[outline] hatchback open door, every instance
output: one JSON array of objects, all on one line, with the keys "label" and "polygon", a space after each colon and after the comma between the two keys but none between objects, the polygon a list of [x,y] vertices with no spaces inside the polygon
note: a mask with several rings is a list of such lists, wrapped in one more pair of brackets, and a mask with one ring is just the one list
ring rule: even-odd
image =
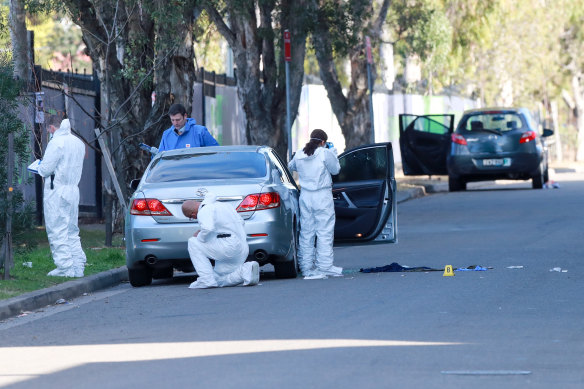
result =
[{"label": "hatchback open door", "polygon": [[341,168],[339,174],[333,177],[333,196],[336,214],[335,233],[335,243],[348,243],[352,244],[367,243],[397,243],[397,235],[396,180],[395,182],[392,143],[380,143],[363,146],[346,151],[339,156],[339,161]]},{"label": "hatchback open door", "polygon": [[405,175],[447,175],[447,157],[450,150],[451,140],[451,135],[453,131],[454,115],[450,114],[440,115],[425,115],[421,116],[408,114],[399,114],[400,144],[403,171]]}]

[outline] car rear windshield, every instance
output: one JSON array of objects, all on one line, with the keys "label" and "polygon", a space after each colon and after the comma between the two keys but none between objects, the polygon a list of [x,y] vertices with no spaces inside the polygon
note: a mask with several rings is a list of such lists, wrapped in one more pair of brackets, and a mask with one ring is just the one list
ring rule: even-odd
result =
[{"label": "car rear windshield", "polygon": [[265,155],[254,152],[223,152],[221,153],[208,153],[196,154],[163,156],[153,162],[145,181],[151,183],[191,180],[223,179],[252,178],[266,177],[267,171]]},{"label": "car rear windshield", "polygon": [[490,112],[484,112],[467,116],[462,119],[458,129],[460,131],[487,131],[504,132],[524,128],[524,121],[521,114],[515,112],[495,111]]}]

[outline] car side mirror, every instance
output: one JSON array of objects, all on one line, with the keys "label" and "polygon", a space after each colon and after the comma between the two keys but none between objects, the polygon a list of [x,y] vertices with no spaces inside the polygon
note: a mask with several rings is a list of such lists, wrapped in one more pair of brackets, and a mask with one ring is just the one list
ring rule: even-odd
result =
[{"label": "car side mirror", "polygon": [[139,179],[132,179],[130,183],[130,188],[135,191],[138,187],[139,184],[141,180]]},{"label": "car side mirror", "polygon": [[544,129],[543,134],[542,136],[544,137],[548,137],[553,135],[554,133],[554,131],[550,129]]}]

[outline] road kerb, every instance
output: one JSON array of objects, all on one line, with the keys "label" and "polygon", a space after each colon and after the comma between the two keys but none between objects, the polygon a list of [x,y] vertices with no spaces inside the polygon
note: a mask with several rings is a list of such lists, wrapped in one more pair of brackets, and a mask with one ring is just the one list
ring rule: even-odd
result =
[{"label": "road kerb", "polygon": [[0,300],[0,320],[4,320],[11,317],[17,316],[25,312],[34,311],[47,306],[55,304],[57,300],[62,299],[69,300],[80,296],[84,293],[88,293],[107,288],[128,280],[127,268],[123,266],[119,268],[106,271],[100,273],[66,282],[49,288],[27,293],[5,300]]}]

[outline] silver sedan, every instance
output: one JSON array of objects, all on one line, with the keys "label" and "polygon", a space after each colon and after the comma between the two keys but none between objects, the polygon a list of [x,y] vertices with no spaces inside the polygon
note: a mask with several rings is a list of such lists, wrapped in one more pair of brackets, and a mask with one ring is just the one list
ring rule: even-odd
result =
[{"label": "silver sedan", "polygon": [[[141,180],[132,181],[133,192],[125,222],[126,258],[130,282],[134,286],[148,286],[154,278],[171,278],[175,269],[185,272],[194,271],[187,249],[187,241],[199,227],[198,222],[182,215],[181,206],[187,199],[202,200],[204,191],[216,193],[218,200],[230,203],[244,219],[250,253],[248,260],[256,260],[260,265],[273,264],[276,278],[293,278],[297,276],[298,268],[296,252],[300,222],[298,200],[300,191],[286,165],[269,146],[218,146],[217,147],[187,148],[160,153],[152,160]],[[348,244],[397,243],[395,184],[392,144],[387,143],[362,146],[345,152],[339,156],[341,173],[333,178],[333,194],[336,215],[335,242]]]}]

